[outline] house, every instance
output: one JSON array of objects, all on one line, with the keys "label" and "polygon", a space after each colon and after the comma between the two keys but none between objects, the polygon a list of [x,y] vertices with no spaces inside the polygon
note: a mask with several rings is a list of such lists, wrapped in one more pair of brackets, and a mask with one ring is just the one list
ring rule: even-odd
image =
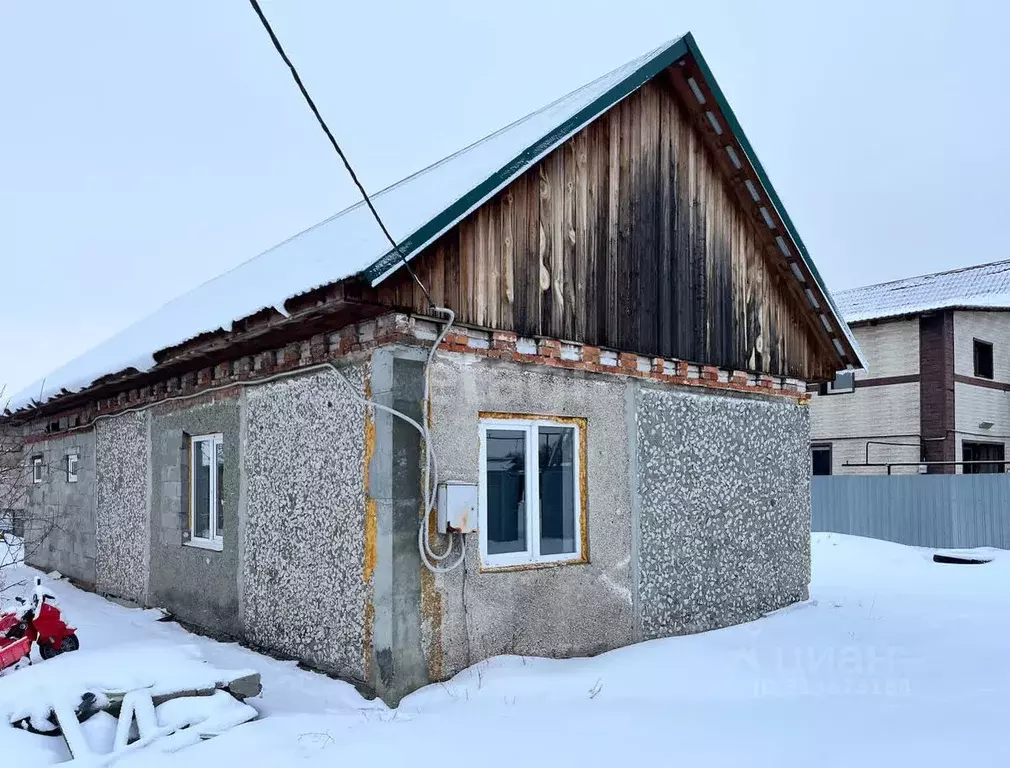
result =
[{"label": "house", "polygon": [[[30,433],[27,453],[44,455],[48,467],[76,455],[79,512],[68,547],[83,547],[81,570],[60,569],[106,593],[165,608],[187,624],[295,658],[375,689],[388,701],[495,654],[588,655],[647,639],[743,622],[808,596],[810,517],[807,386],[864,361],[691,35],[662,46],[374,196],[400,247],[392,250],[363,204],[352,207],[175,301],[29,388],[10,417]],[[63,472],[40,478],[32,503],[45,504],[66,490]]]},{"label": "house", "polygon": [[821,388],[810,404],[813,474],[876,474],[1004,472],[1010,422],[1010,259],[838,292],[835,297],[868,361],[869,371],[845,372]]}]

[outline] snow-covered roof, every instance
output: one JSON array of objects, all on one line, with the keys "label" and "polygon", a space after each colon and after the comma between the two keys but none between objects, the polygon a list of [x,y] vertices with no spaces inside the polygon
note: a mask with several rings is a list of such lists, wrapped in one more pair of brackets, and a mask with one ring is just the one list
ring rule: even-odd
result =
[{"label": "snow-covered roof", "polygon": [[785,223],[796,248],[829,306],[828,310],[857,361],[861,363],[858,344],[832,304],[832,299],[689,33],[652,50],[458,152],[372,196],[372,200],[400,249],[392,249],[364,203],[356,204],[179,297],[15,395],[8,406],[12,411],[42,403],[64,391],[79,392],[103,376],[131,369],[146,371],[155,366],[154,353],[209,332],[231,329],[233,323],[272,306],[282,313],[285,300],[358,274],[374,286],[401,267],[404,257],[408,260],[576,132],[685,55],[694,55],[730,124],[730,128],[756,172],[760,186]]},{"label": "snow-covered roof", "polygon": [[856,322],[915,314],[947,308],[1010,309],[1010,259],[985,264],[919,276],[837,292],[834,297],[846,321]]}]

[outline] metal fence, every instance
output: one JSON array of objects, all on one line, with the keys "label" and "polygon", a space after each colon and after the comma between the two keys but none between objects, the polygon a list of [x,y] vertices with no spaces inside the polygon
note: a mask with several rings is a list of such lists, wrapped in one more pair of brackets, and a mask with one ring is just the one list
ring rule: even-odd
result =
[{"label": "metal fence", "polygon": [[812,530],[852,534],[919,546],[945,548],[962,548],[988,546],[1010,549],[1010,474],[937,475],[906,476],[833,476],[812,478]]}]

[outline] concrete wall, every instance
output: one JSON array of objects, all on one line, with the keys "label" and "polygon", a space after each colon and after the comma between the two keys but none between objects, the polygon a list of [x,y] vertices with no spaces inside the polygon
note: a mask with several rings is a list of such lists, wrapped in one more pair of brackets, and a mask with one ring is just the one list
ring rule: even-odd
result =
[{"label": "concrete wall", "polygon": [[[45,571],[55,570],[92,587],[96,580],[96,523],[95,518],[96,446],[95,433],[89,430],[26,445],[24,453],[28,479],[25,521],[26,553],[29,564]],[[34,455],[42,455],[44,468],[42,483],[31,483],[31,460]],[[72,453],[78,454],[77,482],[68,482],[67,456]]]},{"label": "concrete wall", "polygon": [[632,469],[629,448],[634,431],[634,384],[615,376],[574,374],[542,367],[476,360],[460,354],[442,354],[433,369],[433,443],[439,459],[441,479],[478,483],[479,466],[478,411],[585,417],[588,423],[587,452],[589,563],[505,572],[480,572],[479,536],[467,535],[465,567],[433,578],[424,571],[424,639],[431,679],[442,679],[481,659],[504,653],[562,657],[593,654],[636,641],[632,544]]},{"label": "concrete wall", "polygon": [[[855,392],[813,396],[810,405],[810,433],[812,442],[832,444],[832,474],[880,474],[887,471],[882,468],[847,467],[846,463],[865,463],[866,440],[871,439],[910,444],[915,448],[871,445],[871,462],[919,461],[920,409],[920,386],[918,382],[910,382],[867,386],[867,380],[919,374],[919,324],[917,319],[883,322],[877,325],[862,325],[852,329],[868,361],[869,370],[855,373],[856,387]],[[897,474],[915,474],[918,467],[897,467],[892,470]]]},{"label": "concrete wall", "polygon": [[708,630],[757,618],[764,613],[806,598],[810,572],[810,504],[807,408],[793,402],[721,395],[711,396],[643,386],[637,397],[640,545],[640,601],[643,639]]},{"label": "concrete wall", "polygon": [[[367,678],[366,610],[370,604],[369,581],[373,564],[365,560],[366,516],[364,481],[366,450],[366,410],[331,373],[319,373],[247,389],[242,431],[244,485],[239,490],[246,513],[240,523],[241,600],[245,637],[254,644],[302,659],[323,669],[356,679]],[[357,393],[366,391],[367,364],[345,370]]]},{"label": "concrete wall", "polygon": [[[238,562],[238,510],[240,465],[239,394],[189,406],[168,405],[151,410],[151,501],[149,602],[166,609],[185,623],[196,625],[212,635],[238,637],[243,633],[239,613]],[[209,550],[189,544],[189,448],[191,435],[223,434],[224,466],[223,498],[224,538],[222,551]]]},{"label": "concrete wall", "polygon": [[126,598],[142,603],[146,603],[149,574],[150,521],[150,450],[149,413],[141,412],[122,415],[96,423],[96,589],[102,593]]},{"label": "concrete wall", "polygon": [[724,394],[713,395],[607,375],[589,374],[442,354],[433,369],[433,443],[438,455],[442,481],[479,482],[479,411],[581,417],[587,419],[587,502],[589,563],[482,573],[478,534],[467,535],[465,568],[434,576],[421,572],[423,641],[430,679],[441,679],[486,657],[506,653],[562,657],[593,654],[647,638],[713,628],[747,620],[806,597],[809,578],[809,508],[808,409],[789,400]]}]

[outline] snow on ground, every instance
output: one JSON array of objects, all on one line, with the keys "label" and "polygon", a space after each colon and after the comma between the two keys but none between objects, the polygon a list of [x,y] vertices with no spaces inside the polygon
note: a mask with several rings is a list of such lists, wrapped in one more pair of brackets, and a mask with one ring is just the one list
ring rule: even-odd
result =
[{"label": "snow on ground", "polygon": [[[1006,660],[1010,627],[1010,552],[990,550],[991,564],[962,566],[933,564],[930,551],[835,534],[814,534],[812,600],[745,625],[697,635],[653,641],[593,658],[562,661],[509,657],[493,659],[407,697],[396,711],[360,698],[351,687],[241,649],[189,635],[175,625],[156,622],[156,612],[129,610],[59,584],[64,609],[78,625],[84,654],[95,648],[186,643],[221,668],[257,668],[263,673],[264,695],[253,703],[264,717],[173,755],[145,760],[143,766],[219,767],[225,760],[250,765],[399,765],[426,758],[477,760],[486,768],[516,765],[670,765],[681,761],[722,765],[873,765],[993,762],[1010,755],[1010,742],[1003,736],[1010,695],[1010,671]],[[0,679],[0,691],[19,671]]]}]

